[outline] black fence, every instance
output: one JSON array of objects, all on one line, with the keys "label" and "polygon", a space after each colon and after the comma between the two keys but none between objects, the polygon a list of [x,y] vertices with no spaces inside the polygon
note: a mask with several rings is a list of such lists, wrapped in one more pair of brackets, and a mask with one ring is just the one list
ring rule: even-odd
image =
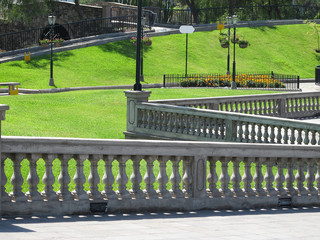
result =
[{"label": "black fence", "polygon": [[[238,88],[281,88],[291,90],[300,89],[300,77],[296,75],[292,75],[276,74],[272,72],[267,73],[237,73],[235,80]],[[222,88],[231,86],[232,78],[232,74],[172,74],[168,74],[163,76],[163,87],[222,87]]]},{"label": "black fence", "polygon": [[[310,7],[299,5],[266,5],[264,6],[250,6],[234,7],[234,13],[238,16],[240,21],[272,20],[295,19],[320,19],[320,7]],[[229,7],[220,7],[216,8],[196,9],[197,13],[198,19],[194,19],[190,9],[171,9],[151,8],[147,8],[157,13],[157,22],[165,24],[190,24],[194,23],[203,24],[215,23],[218,21],[224,21],[229,14]]]},{"label": "black fence", "polygon": [[[106,18],[87,20],[76,22],[58,25],[54,25],[54,31],[58,34],[59,38],[62,38],[66,40],[73,39],[102,34],[135,30],[137,26],[137,15],[131,15],[132,16]],[[45,34],[49,31],[50,27],[48,26],[43,28],[38,28],[17,32],[8,33],[4,34],[0,34],[0,50],[9,51],[34,46],[39,44],[39,40],[45,38]],[[154,21],[148,20],[147,24],[152,23]],[[150,27],[148,24],[146,27]]]}]

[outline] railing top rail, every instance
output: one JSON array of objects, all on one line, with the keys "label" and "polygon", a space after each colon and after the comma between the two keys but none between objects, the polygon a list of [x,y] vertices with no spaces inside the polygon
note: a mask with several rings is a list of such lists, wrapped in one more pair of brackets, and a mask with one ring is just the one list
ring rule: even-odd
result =
[{"label": "railing top rail", "polygon": [[277,125],[281,124],[281,126],[286,127],[290,127],[302,129],[320,131],[320,124],[310,123],[303,122],[302,124],[299,120],[286,119],[275,117],[263,116],[251,115],[240,113],[226,112],[215,110],[202,109],[168,105],[162,104],[146,103],[142,103],[137,105],[138,108],[143,109],[151,109],[157,111],[161,110],[171,112],[173,113],[197,115],[210,118],[215,117],[215,118],[224,119],[236,120],[247,122],[252,122],[258,124],[264,124]]},{"label": "railing top rail", "polygon": [[203,103],[205,103],[214,101],[219,104],[219,101],[229,101],[250,100],[255,99],[259,100],[264,99],[278,99],[295,98],[299,97],[299,98],[316,96],[320,97],[320,92],[307,92],[299,93],[301,92],[297,93],[280,93],[268,94],[246,95],[234,96],[216,97],[194,98],[175,99],[155,100],[150,100],[149,103],[162,103],[166,104],[175,103],[179,104],[179,103],[183,104],[184,103],[186,104],[200,101]]},{"label": "railing top rail", "polygon": [[319,158],[320,154],[319,146],[288,145],[266,144],[234,143],[205,142],[183,141],[142,140],[113,140],[91,139],[52,138],[26,137],[2,137],[2,152],[6,154],[73,154],[112,155],[116,156],[121,155],[128,155],[132,156],[136,155],[165,156],[192,156],[196,155],[211,156],[240,157],[255,157],[304,158]]}]

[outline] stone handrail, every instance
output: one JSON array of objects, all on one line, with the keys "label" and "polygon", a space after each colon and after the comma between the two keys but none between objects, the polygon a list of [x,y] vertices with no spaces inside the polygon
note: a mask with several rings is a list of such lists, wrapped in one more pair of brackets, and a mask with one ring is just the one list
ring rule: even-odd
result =
[{"label": "stone handrail", "polygon": [[151,103],[157,103],[182,106],[189,107],[209,109],[215,110],[235,112],[260,115],[289,118],[294,118],[309,117],[320,114],[320,92],[307,92],[305,93],[286,93],[268,94],[256,95],[238,96],[218,97],[202,98],[182,99],[166,100],[148,101]]},{"label": "stone handrail", "polygon": [[136,104],[137,112],[137,116],[136,125],[132,126],[126,133],[128,137],[132,133],[136,136],[148,138],[211,141],[241,142],[262,143],[295,144],[303,144],[320,145],[320,125],[292,120],[266,116],[259,116],[237,113],[226,112],[211,110],[152,103],[143,103]]},{"label": "stone handrail", "polygon": [[[258,144],[163,141],[70,139],[4,137],[2,141],[1,193],[2,215],[41,214],[48,215],[86,213],[93,211],[118,211],[167,210],[233,209],[264,207],[276,207],[281,204],[282,199],[293,206],[319,205],[320,177],[320,149],[316,146],[298,146],[267,144]],[[37,174],[37,164],[39,159],[45,160],[45,169],[43,177]],[[23,178],[21,163],[23,160],[28,162],[30,167],[27,179]],[[58,177],[53,174],[53,166],[57,160],[62,166]],[[73,158],[76,162],[75,176],[70,176],[68,172],[72,167],[69,162]],[[84,166],[87,159],[90,163],[90,176],[85,175]],[[55,192],[53,186],[57,177],[60,184],[59,191]],[[9,180],[14,190],[9,194],[6,190],[6,185]],[[29,190],[26,194],[21,190],[25,179]],[[88,181],[91,189],[86,193],[83,185]],[[38,191],[39,182],[45,185],[43,193]],[[69,184],[72,180],[75,184],[74,190],[69,190]],[[10,180],[7,174],[11,169],[13,173]],[[114,170],[113,163],[118,163],[118,170]],[[102,183],[103,187],[102,192],[97,185]],[[132,183],[130,189],[126,186],[128,182]],[[143,182],[146,187],[140,187]]]}]

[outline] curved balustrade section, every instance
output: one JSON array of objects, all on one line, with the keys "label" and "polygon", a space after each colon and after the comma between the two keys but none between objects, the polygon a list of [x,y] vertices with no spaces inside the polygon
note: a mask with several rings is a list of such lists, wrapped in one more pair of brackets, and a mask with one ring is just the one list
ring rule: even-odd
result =
[{"label": "curved balustrade section", "polygon": [[94,206],[103,206],[99,211],[116,212],[114,211],[177,210],[221,209],[238,209],[264,207],[278,207],[282,199],[294,206],[318,206],[320,189],[320,149],[316,146],[298,146],[267,144],[258,144],[163,141],[127,140],[64,139],[4,137],[2,141],[1,189],[2,215],[42,214],[47,215],[86,213],[93,211]]},{"label": "curved balustrade section", "polygon": [[320,125],[293,120],[264,116],[255,116],[246,114],[225,112],[219,111],[178,106],[150,103],[144,102],[136,105],[137,111],[137,124],[134,133],[142,138],[174,139],[179,140],[215,141],[234,142],[257,143],[264,143],[316,145],[320,145]]},{"label": "curved balustrade section", "polygon": [[285,93],[269,94],[257,95],[235,96],[221,97],[201,98],[183,99],[165,100],[149,101],[150,103],[154,103],[190,107],[195,108],[215,110],[233,112],[249,114],[269,116],[288,118],[297,118],[319,116],[320,114],[320,92],[307,92],[305,93]]}]

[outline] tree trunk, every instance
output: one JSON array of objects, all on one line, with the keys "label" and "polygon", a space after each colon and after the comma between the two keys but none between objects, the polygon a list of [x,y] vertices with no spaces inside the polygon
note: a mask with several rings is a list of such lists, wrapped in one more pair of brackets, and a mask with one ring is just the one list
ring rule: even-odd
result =
[{"label": "tree trunk", "polygon": [[186,2],[191,11],[191,12],[193,16],[194,22],[198,24],[199,22],[199,14],[198,10],[195,5],[195,0],[186,0]]}]

